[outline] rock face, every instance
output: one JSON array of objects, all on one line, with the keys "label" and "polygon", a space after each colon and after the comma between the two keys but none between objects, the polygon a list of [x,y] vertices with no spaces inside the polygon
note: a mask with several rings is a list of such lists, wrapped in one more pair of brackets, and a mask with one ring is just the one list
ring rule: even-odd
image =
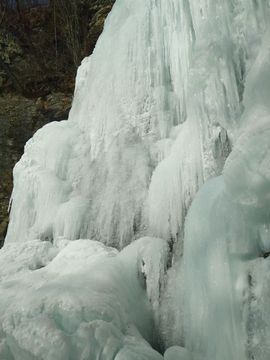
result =
[{"label": "rock face", "polygon": [[[0,172],[1,176],[0,187],[0,248],[3,243],[8,223],[8,206],[13,184],[12,179],[12,169],[21,156],[26,142],[42,126],[52,121],[67,119],[72,100],[73,87],[76,69],[71,63],[70,56],[67,49],[60,50],[63,40],[64,34],[58,33],[58,64],[55,66],[55,47],[53,31],[53,25],[50,21],[52,8],[47,6],[28,9],[20,15],[22,19],[20,32],[16,33],[13,28],[13,21],[17,16],[15,9],[11,10],[9,17],[5,24],[0,26],[0,142]],[[113,0],[98,0],[96,1],[83,1],[81,6],[87,8],[88,23],[85,38],[86,47],[82,51],[82,56],[91,54],[102,30],[105,19],[111,9],[114,2]],[[26,39],[21,35],[25,32],[33,44],[33,48],[29,48]],[[38,47],[46,50],[46,52],[40,51]]]}]

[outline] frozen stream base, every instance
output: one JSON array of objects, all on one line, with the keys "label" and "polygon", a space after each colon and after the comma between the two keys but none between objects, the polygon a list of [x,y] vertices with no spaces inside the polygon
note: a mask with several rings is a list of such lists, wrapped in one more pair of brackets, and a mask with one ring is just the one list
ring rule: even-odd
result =
[{"label": "frozen stream base", "polygon": [[[154,309],[158,310],[157,290],[161,285],[167,261],[167,243],[159,239],[142,238],[120,253],[114,249],[106,247],[98,242],[87,240],[79,240],[72,242],[61,239],[54,246],[48,242],[30,241],[20,245],[12,244],[5,246],[0,255],[0,360],[30,360],[34,359],[59,360],[81,360],[85,359],[98,360],[139,360],[159,360],[163,357],[149,345],[156,346],[155,332]],[[177,350],[168,353],[167,360],[176,359]]]},{"label": "frozen stream base", "polygon": [[[39,241],[30,241],[20,245],[12,244],[5,246],[0,255],[0,360],[91,360],[159,360],[164,358],[152,348],[158,346],[155,336],[155,311],[158,311],[158,290],[162,285],[162,281],[166,267],[168,251],[167,244],[163,240],[151,238],[141,238],[121,252],[95,241],[87,240],[68,241],[59,239],[56,245]],[[176,347],[166,353],[165,360],[189,360],[181,348]]]}]

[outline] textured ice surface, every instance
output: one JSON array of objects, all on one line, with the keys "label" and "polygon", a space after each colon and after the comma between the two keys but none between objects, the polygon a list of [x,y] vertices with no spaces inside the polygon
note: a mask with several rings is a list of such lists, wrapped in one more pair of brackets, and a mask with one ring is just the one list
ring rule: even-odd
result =
[{"label": "textured ice surface", "polygon": [[[29,299],[36,299],[34,291],[27,298],[28,282],[39,274],[48,274],[67,249],[61,251],[57,239],[63,237],[71,240],[89,238],[123,250],[119,255],[104,255],[111,271],[101,261],[94,276],[103,275],[99,293],[114,297],[114,289],[105,281],[107,277],[115,277],[119,299],[111,304],[118,320],[108,325],[100,313],[109,306],[104,299],[97,302],[86,281],[95,283],[88,271],[88,251],[79,252],[76,264],[87,277],[72,275],[75,267],[67,261],[65,277],[59,270],[47,282],[53,302],[55,287],[71,286],[71,298],[79,288],[86,293],[74,303],[89,301],[95,324],[89,331],[88,324],[74,336],[74,344],[64,332],[78,318],[82,319],[81,310],[70,320],[64,316],[57,320],[60,327],[53,328],[59,354],[71,351],[91,359],[91,343],[106,356],[112,356],[108,349],[118,348],[119,341],[125,344],[117,354],[116,360],[136,359],[137,346],[145,358],[159,356],[144,341],[152,341],[146,333],[149,328],[148,316],[139,317],[134,298],[125,292],[125,277],[134,276],[134,269],[140,269],[137,284],[144,298],[149,300],[156,340],[161,348],[177,345],[186,347],[194,360],[269,360],[269,259],[270,151],[270,4],[269,0],[117,0],[110,15],[92,56],[84,60],[78,71],[73,104],[68,121],[49,124],[35,134],[26,146],[24,155],[14,170],[14,187],[12,198],[11,218],[5,246],[1,253],[14,260],[11,268],[7,267],[2,276],[23,276],[22,282],[10,281],[1,300],[10,306],[9,320],[14,311],[9,295],[15,292],[22,303],[18,322],[12,322],[10,335],[3,329],[2,351],[20,351],[22,342],[34,341],[35,336],[22,341],[21,334],[27,334],[28,322],[24,320],[30,310]],[[166,240],[171,251],[165,266],[165,249],[158,240],[144,240],[144,254],[150,252],[146,263],[139,250],[133,262],[133,248],[124,248],[141,236],[157,237]],[[40,351],[47,338],[36,337],[38,345],[30,343],[26,351]],[[33,330],[39,331],[37,310],[31,318]],[[167,357],[177,357],[180,348],[167,351]],[[116,269],[120,262],[125,270],[123,278]],[[133,323],[131,336],[124,324]],[[46,245],[35,245],[35,239],[44,240]],[[77,245],[67,245],[75,254]],[[142,336],[134,335],[134,325]],[[126,305],[131,310],[125,314]],[[20,260],[20,248],[24,260]]]},{"label": "textured ice surface", "polygon": [[[47,242],[35,241],[27,242],[23,245],[13,244],[7,245],[0,254],[0,358],[4,360],[19,360],[42,359],[50,360],[65,359],[77,360],[82,359],[107,359],[138,359],[157,360],[163,358],[146,341],[155,345],[154,332],[154,317],[151,302],[157,307],[155,293],[159,287],[160,277],[166,266],[167,248],[166,242],[159,239],[145,238],[137,241],[120,253],[97,242],[88,240],[60,241],[57,246],[49,246]],[[14,267],[14,259],[18,268]],[[144,265],[145,273],[141,272]]]},{"label": "textured ice surface", "polygon": [[247,76],[243,102],[244,108],[239,124],[238,138],[225,164],[223,175],[206,183],[195,198],[187,217],[184,242],[185,314],[185,335],[186,346],[193,352],[196,359],[215,359],[220,360],[233,359],[237,360],[252,359],[268,359],[270,355],[268,338],[269,334],[269,322],[266,306],[270,304],[268,298],[269,288],[264,279],[268,274],[269,261],[266,257],[270,246],[269,232],[270,178],[269,168],[270,160],[270,122],[269,93],[264,82],[270,72],[269,49],[265,38],[262,42],[262,50]]},{"label": "textured ice surface", "polygon": [[173,346],[169,348],[168,348],[165,353],[164,356],[164,360],[191,360],[191,356],[186,349],[182,348],[178,346]]}]

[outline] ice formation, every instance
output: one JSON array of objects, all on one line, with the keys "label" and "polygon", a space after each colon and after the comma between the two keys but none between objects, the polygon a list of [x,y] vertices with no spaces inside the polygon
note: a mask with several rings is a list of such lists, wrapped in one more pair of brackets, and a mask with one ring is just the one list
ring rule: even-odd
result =
[{"label": "ice formation", "polygon": [[0,251],[0,358],[7,360],[53,359],[90,360],[147,360],[164,358],[155,350],[164,351],[165,360],[268,360],[270,356],[269,266],[270,146],[270,0],[117,0],[106,22],[104,30],[91,57],[84,59],[78,71],[73,104],[68,120],[50,124],[39,130],[26,145],[24,155],[14,169],[14,188],[12,196],[11,218],[4,248]]},{"label": "ice formation", "polygon": [[[99,242],[88,240],[69,241],[61,239],[54,245],[39,240],[26,242],[25,246],[13,242],[5,246],[0,255],[0,316],[1,320],[0,333],[0,360],[9,359],[29,360],[34,359],[100,359],[109,360],[144,359],[159,360],[163,357],[147,343],[155,344],[154,333],[154,313],[150,304],[155,302],[155,289],[159,287],[161,272],[156,271],[155,265],[159,266],[160,271],[166,267],[167,244],[163,239],[144,238],[135,242],[120,253],[116,250],[105,246]],[[140,269],[143,265],[146,269],[145,279]],[[148,301],[146,291],[150,296]]]}]

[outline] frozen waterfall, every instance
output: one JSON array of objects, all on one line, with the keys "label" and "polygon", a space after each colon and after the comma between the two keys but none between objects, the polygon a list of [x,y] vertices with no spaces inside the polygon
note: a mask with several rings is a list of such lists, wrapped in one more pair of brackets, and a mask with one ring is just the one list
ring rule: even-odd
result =
[{"label": "frozen waterfall", "polygon": [[270,0],[116,0],[93,54],[84,60],[78,70],[73,104],[68,120],[47,124],[26,143],[24,155],[14,168],[14,186],[11,202],[10,222],[4,247],[0,252],[0,360],[269,360],[270,356],[270,191]]}]

